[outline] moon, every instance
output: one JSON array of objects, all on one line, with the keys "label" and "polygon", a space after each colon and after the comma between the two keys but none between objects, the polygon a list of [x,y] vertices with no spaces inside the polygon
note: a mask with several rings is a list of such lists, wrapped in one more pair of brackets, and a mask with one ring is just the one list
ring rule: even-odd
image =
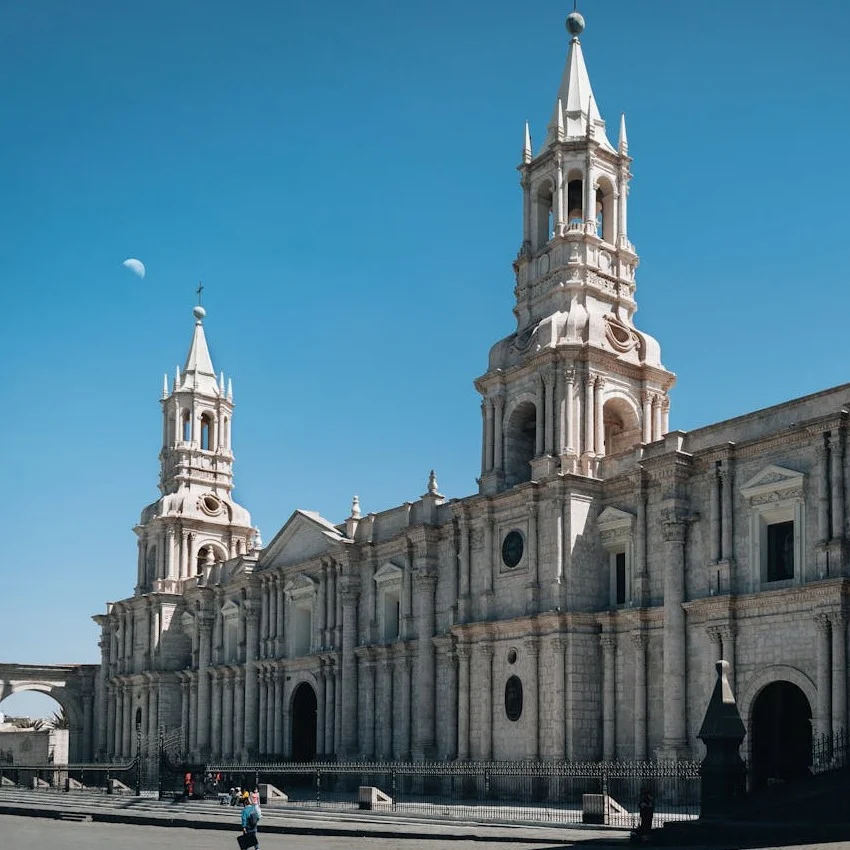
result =
[{"label": "moon", "polygon": [[122,265],[134,274],[140,278],[144,278],[146,273],[145,265],[140,260],[133,258],[129,258],[122,262]]}]

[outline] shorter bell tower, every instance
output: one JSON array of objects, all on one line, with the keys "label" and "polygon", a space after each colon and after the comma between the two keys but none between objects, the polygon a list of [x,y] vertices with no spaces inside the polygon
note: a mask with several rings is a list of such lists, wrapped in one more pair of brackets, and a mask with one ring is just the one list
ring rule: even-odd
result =
[{"label": "shorter bell tower", "polygon": [[179,592],[183,582],[204,572],[204,567],[248,552],[258,538],[247,510],[233,501],[233,460],[231,430],[234,405],[232,381],[225,382],[224,372],[216,377],[203,328],[204,308],[198,304],[193,311],[195,322],[192,340],[184,367],[177,369],[169,392],[168,377],[164,378],[161,402],[163,417],[163,442],[160,454],[160,498],[144,510],[139,524],[135,529],[139,544],[137,594],[152,592]]},{"label": "shorter bell tower", "polygon": [[579,37],[586,27],[581,13],[568,15],[569,50],[552,117],[540,150],[533,152],[530,129],[526,124],[520,172],[523,195],[523,237],[514,266],[516,331],[491,348],[488,371],[474,383],[482,396],[483,438],[481,492],[488,494],[557,472],[597,477],[605,473],[601,459],[659,439],[667,432],[670,390],[676,377],[662,366],[658,341],[634,327],[637,255],[628,237],[627,196],[632,175],[625,119],[621,118],[618,145],[612,145],[592,90]]}]

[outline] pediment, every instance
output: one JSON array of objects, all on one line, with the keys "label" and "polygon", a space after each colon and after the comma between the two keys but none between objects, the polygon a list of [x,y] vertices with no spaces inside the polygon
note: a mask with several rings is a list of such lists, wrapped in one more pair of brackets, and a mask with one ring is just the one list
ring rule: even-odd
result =
[{"label": "pediment", "polygon": [[294,597],[301,597],[314,594],[316,587],[316,582],[308,576],[300,572],[284,585],[284,593],[289,596]]},{"label": "pediment", "polygon": [[321,556],[339,553],[346,539],[338,529],[317,513],[303,510],[297,510],[273,539],[261,557],[260,569],[266,570],[293,565]]},{"label": "pediment", "polygon": [[600,531],[609,531],[624,528],[630,528],[635,516],[632,514],[609,506],[604,509],[597,519],[596,524]]},{"label": "pediment", "polygon": [[187,611],[182,614],[180,619],[181,625],[184,631],[188,633],[193,629],[194,625],[194,618],[191,613]]},{"label": "pediment", "polygon": [[741,486],[740,491],[745,497],[750,498],[768,493],[784,491],[802,487],[805,477],[803,473],[771,464]]},{"label": "pediment", "polygon": [[239,606],[235,604],[234,600],[228,600],[222,607],[220,611],[223,617],[233,617],[239,615]]},{"label": "pediment", "polygon": [[374,580],[379,586],[391,584],[401,583],[403,579],[403,570],[390,562],[387,562],[374,574]]}]

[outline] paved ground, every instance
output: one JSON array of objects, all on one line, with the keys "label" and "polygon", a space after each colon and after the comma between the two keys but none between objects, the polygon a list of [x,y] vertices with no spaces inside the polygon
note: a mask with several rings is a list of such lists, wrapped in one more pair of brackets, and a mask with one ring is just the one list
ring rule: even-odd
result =
[{"label": "paved ground", "polygon": [[[230,832],[179,828],[98,823],[77,823],[25,817],[0,816],[0,848],[36,847],[40,850],[95,850],[117,848],[124,850],[149,850],[160,847],[175,847],[184,850],[216,850],[220,848],[235,849],[238,830]],[[399,839],[343,836],[265,835],[260,834],[262,850],[310,850],[314,848],[333,850],[388,850],[400,847]],[[505,850],[505,843],[469,840],[435,840],[416,840],[417,850]],[[507,845],[514,850],[546,850],[568,846],[563,844],[526,843],[520,841]]]}]

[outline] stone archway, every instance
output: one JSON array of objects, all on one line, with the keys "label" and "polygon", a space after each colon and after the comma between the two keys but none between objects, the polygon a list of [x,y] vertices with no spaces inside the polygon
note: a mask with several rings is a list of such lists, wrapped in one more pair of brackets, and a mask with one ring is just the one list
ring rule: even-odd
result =
[{"label": "stone archway", "polygon": [[64,710],[69,722],[69,762],[76,763],[92,760],[95,725],[94,706],[95,680],[99,667],[95,665],[42,665],[0,664],[0,701],[13,694],[27,691],[43,693],[55,699]]},{"label": "stone archway", "polygon": [[784,782],[807,774],[812,761],[812,712],[810,703],[805,694],[796,684],[783,680],[777,680],[770,683],[760,690],[753,701],[750,720],[753,787],[760,788],[779,782]]},{"label": "stone archway", "polygon": [[316,692],[310,684],[302,681],[295,689],[292,699],[291,715],[292,719],[291,730],[291,758],[297,762],[309,762],[315,759],[317,751],[317,701]]}]

